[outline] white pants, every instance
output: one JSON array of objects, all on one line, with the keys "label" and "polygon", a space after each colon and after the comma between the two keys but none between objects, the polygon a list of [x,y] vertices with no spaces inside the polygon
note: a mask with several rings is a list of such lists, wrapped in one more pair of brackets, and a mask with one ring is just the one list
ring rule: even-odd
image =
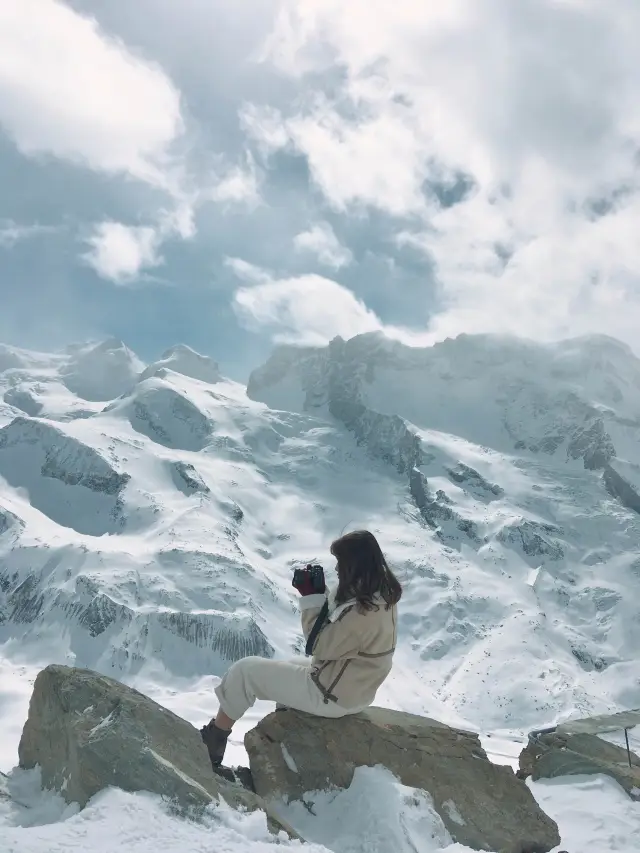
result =
[{"label": "white pants", "polygon": [[322,717],[337,718],[356,713],[364,709],[348,710],[340,707],[334,702],[325,703],[323,695],[311,678],[310,661],[303,659],[292,661],[276,661],[260,657],[246,657],[232,664],[215,691],[220,703],[220,709],[232,720],[238,720],[258,700],[273,701],[282,706]]}]

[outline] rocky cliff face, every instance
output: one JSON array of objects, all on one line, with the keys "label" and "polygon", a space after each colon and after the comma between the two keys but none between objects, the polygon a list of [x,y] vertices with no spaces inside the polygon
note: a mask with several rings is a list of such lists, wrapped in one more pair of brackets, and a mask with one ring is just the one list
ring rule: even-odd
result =
[{"label": "rocky cliff face", "polygon": [[[90,563],[92,557],[86,551],[73,554],[67,550],[51,553],[38,570],[25,572],[13,571],[0,564],[0,625],[4,622],[27,637],[62,632],[67,636],[69,651],[80,664],[94,667],[99,660],[110,671],[134,673],[157,655],[163,656],[168,670],[184,675],[206,671],[223,671],[231,663],[249,654],[272,658],[275,651],[251,612],[246,596],[237,594],[225,613],[220,608],[225,592],[208,583],[204,584],[198,602],[194,593],[170,596],[164,587],[171,585],[169,570],[157,571],[155,579],[150,566],[146,577],[133,574],[119,578],[113,574],[108,584],[99,572],[79,573],[71,583],[68,565]],[[164,554],[167,565],[188,565],[188,553]],[[215,555],[210,555],[210,565],[216,566]],[[208,603],[209,613],[199,606]],[[157,606],[148,607],[154,598]]]},{"label": "rocky cliff face", "polygon": [[[640,362],[627,347],[611,339],[595,336],[546,347],[523,341],[484,336],[462,336],[425,349],[410,348],[388,340],[374,332],[345,341],[338,337],[324,348],[278,348],[266,364],[250,374],[248,396],[272,405],[298,406],[299,410],[329,414],[345,425],[372,454],[405,472],[420,467],[426,453],[424,429],[440,429],[500,449],[520,453],[559,457],[578,462],[588,470],[603,470],[618,454],[615,436],[626,451],[629,441],[640,441]],[[468,476],[457,481],[472,484]],[[477,476],[473,485],[482,487]]]}]

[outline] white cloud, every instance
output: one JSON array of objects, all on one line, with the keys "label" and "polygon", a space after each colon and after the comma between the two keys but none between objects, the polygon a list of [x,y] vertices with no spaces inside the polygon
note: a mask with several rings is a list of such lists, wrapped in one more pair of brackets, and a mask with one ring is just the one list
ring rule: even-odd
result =
[{"label": "white cloud", "polygon": [[87,263],[95,269],[99,276],[119,284],[127,283],[138,277],[142,269],[157,266],[163,261],[158,253],[162,238],[161,233],[153,227],[128,226],[112,221],[105,221],[96,226],[93,233],[87,241],[90,248],[84,257]]},{"label": "white cloud", "polygon": [[49,233],[54,233],[59,230],[56,226],[47,226],[36,223],[27,225],[18,223],[11,220],[0,220],[0,247],[5,248],[11,248],[21,241],[26,240]]},{"label": "white cloud", "polygon": [[165,73],[157,66],[134,55],[122,43],[103,32],[93,20],[78,14],[59,0],[0,0],[0,122],[24,155],[33,156],[45,153],[101,171],[126,173],[155,185],[172,188],[173,180],[168,174],[171,147],[183,130],[179,93]]},{"label": "white cloud", "polygon": [[225,265],[233,271],[237,277],[247,282],[257,284],[270,282],[272,278],[265,270],[240,258],[225,258]]},{"label": "white cloud", "polygon": [[426,344],[427,338],[404,328],[386,325],[352,291],[333,280],[314,274],[279,279],[260,268],[236,258],[227,260],[227,265],[248,284],[236,290],[233,301],[234,310],[245,326],[253,330],[269,333],[274,342],[304,345],[324,345],[338,335],[345,339],[368,332],[382,331],[389,337],[403,341],[410,345]]},{"label": "white cloud", "polygon": [[[609,332],[637,346],[640,317],[640,251],[634,235],[640,230],[640,99],[640,7],[635,0],[519,0],[451,0],[445,4],[379,0],[310,0],[303,4],[288,0],[262,56],[298,81],[305,94],[284,114],[255,106],[244,109],[245,127],[267,152],[290,146],[306,156],[314,181],[329,203],[343,212],[364,204],[413,221],[410,229],[403,223],[396,239],[418,246],[435,265],[438,305],[429,330],[434,339],[464,331],[514,332],[547,339],[588,331]],[[463,174],[470,191],[451,207],[440,205],[436,185],[452,184]],[[343,83],[336,82],[336,69],[343,71]]]},{"label": "white cloud", "polygon": [[162,260],[159,254],[160,243],[172,235],[187,239],[195,234],[194,216],[199,194],[188,189],[189,180],[183,153],[176,150],[184,131],[180,93],[160,66],[136,56],[120,41],[103,31],[94,20],[80,15],[59,0],[0,0],[0,123],[25,157],[47,154],[93,171],[133,178],[164,192],[167,204],[158,210],[151,224],[136,228],[109,221],[97,225],[89,241],[90,251],[84,257],[102,277],[120,283],[133,280],[141,269],[158,265]]},{"label": "white cloud", "polygon": [[[160,65],[138,55],[123,42],[100,27],[96,21],[77,12],[59,0],[0,0],[0,125],[25,157],[49,155],[101,173],[138,180],[164,193],[164,200],[144,225],[133,227],[109,220],[95,226],[85,258],[103,278],[120,283],[134,280],[141,270],[161,264],[160,245],[169,238],[191,239],[195,233],[195,217],[198,207],[208,202],[257,205],[259,197],[257,169],[249,155],[242,166],[222,166],[205,177],[190,170],[191,139],[186,137],[180,92]],[[4,243],[13,238],[7,231],[0,238]]]},{"label": "white cloud", "polygon": [[252,157],[248,155],[246,165],[233,167],[221,176],[210,192],[209,196],[212,200],[223,203],[244,204],[254,208],[260,202],[259,180],[255,162]]},{"label": "white cloud", "polygon": [[280,112],[267,104],[259,107],[251,103],[243,105],[239,111],[240,123],[245,132],[257,142],[262,154],[267,155],[276,150],[287,147],[289,140],[289,135]]},{"label": "white cloud", "polygon": [[321,222],[312,226],[309,230],[299,233],[294,239],[294,246],[299,251],[307,251],[313,253],[320,262],[335,269],[339,269],[352,261],[352,253],[340,243],[329,223]]},{"label": "white cloud", "polygon": [[382,322],[351,291],[334,281],[314,274],[282,279],[273,279],[264,273],[261,282],[256,284],[256,268],[249,265],[248,271],[236,262],[233,267],[238,274],[245,273],[251,281],[251,285],[240,287],[235,293],[233,306],[239,318],[249,329],[269,332],[275,342],[311,345],[324,345],[338,334],[346,339],[358,334],[382,329]]}]

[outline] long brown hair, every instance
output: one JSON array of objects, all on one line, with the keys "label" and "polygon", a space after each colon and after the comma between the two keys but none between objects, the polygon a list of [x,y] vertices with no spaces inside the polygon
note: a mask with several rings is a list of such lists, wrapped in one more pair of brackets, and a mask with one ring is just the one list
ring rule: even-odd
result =
[{"label": "long brown hair", "polygon": [[387,609],[397,604],[402,595],[402,586],[389,567],[378,542],[371,532],[362,529],[345,534],[331,544],[330,552],[336,558],[339,583],[336,595],[336,605],[356,598],[360,608],[365,611],[379,608],[374,599],[378,593],[384,601]]}]

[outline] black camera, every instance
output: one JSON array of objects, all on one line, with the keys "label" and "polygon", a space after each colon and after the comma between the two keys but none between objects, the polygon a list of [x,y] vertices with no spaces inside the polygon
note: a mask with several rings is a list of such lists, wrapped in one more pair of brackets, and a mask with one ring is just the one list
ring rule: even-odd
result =
[{"label": "black camera", "polygon": [[303,569],[295,569],[291,586],[299,590],[309,586],[315,593],[321,594],[325,592],[326,587],[323,567],[317,564],[313,565],[308,565]]}]

